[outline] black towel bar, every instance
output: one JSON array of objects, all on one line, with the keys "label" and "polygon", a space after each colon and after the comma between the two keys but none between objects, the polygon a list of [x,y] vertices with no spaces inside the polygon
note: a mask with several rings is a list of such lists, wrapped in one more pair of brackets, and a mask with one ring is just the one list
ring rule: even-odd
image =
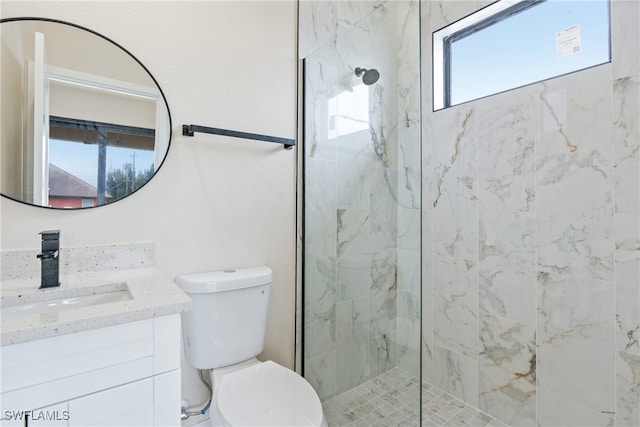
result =
[{"label": "black towel bar", "polygon": [[290,139],[258,134],[243,132],[229,130],[202,126],[190,124],[191,125],[183,125],[182,130],[182,134],[185,136],[194,136],[194,132],[213,134],[239,138],[256,140],[275,143],[283,144],[285,149],[291,149],[296,143],[295,139]]}]

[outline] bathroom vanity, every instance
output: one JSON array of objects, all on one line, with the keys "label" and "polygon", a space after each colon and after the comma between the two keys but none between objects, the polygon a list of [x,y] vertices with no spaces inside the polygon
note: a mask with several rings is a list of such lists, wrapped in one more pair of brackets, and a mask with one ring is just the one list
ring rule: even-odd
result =
[{"label": "bathroom vanity", "polygon": [[[81,273],[65,277],[61,287],[51,291],[26,288],[29,280],[3,281],[2,309],[1,386],[1,426],[92,426],[96,425],[127,426],[180,425],[180,313],[190,308],[190,299],[156,268],[143,268],[124,271]],[[107,295],[116,293],[115,300]]]}]

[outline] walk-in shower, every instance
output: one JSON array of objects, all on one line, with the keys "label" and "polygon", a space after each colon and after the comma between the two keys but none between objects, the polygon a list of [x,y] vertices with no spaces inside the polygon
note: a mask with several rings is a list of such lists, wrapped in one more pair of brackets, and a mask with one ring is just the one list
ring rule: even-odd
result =
[{"label": "walk-in shower", "polygon": [[[552,4],[592,11],[599,22],[610,22],[611,62],[439,110],[436,87],[444,81],[433,33],[477,12],[485,19],[494,7],[510,6],[513,2],[411,0],[371,2],[300,2],[301,49],[305,58],[303,166],[304,170],[303,298],[304,302],[303,372],[322,398],[329,425],[404,426],[560,426],[640,426],[640,298],[639,206],[637,178],[640,174],[638,51],[638,1],[530,2],[531,9]],[[570,13],[561,16],[571,20],[552,29],[541,29],[557,41],[548,45],[551,60],[565,62],[585,55],[590,46],[585,35],[593,23]],[[484,42],[491,49],[519,38],[509,36]],[[469,87],[487,86],[482,73],[475,73]],[[555,57],[566,45],[573,47],[567,56]],[[380,69],[376,83],[366,73]],[[523,28],[511,24],[508,35]],[[476,49],[465,55],[477,61]],[[452,61],[450,71],[465,65]]]},{"label": "walk-in shower", "polygon": [[[304,225],[303,296],[304,302],[303,375],[316,389],[323,401],[330,426],[344,425],[357,420],[368,425],[420,424],[420,199],[419,46],[417,2],[390,2],[305,58],[304,143]],[[402,51],[408,55],[399,62],[397,52]],[[376,68],[359,66],[375,64]]]}]

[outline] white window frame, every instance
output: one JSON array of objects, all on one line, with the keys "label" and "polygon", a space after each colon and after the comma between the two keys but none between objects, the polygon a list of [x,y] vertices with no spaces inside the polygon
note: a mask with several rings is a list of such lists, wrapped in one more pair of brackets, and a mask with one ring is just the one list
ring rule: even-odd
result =
[{"label": "white window frame", "polygon": [[55,66],[47,65],[45,60],[44,37],[41,33],[36,33],[36,61],[28,63],[30,76],[28,92],[29,99],[33,99],[33,122],[30,134],[34,142],[34,151],[32,164],[33,196],[33,203],[42,206],[48,206],[49,191],[48,187],[49,179],[49,91],[51,82],[55,82],[82,87],[83,89],[113,93],[123,97],[141,98],[155,104],[155,122],[154,171],[158,169],[163,160],[168,148],[170,131],[168,120],[169,116],[165,102],[159,90],[155,88]]},{"label": "white window frame", "polygon": [[123,97],[129,97],[145,99],[155,104],[156,112],[154,156],[154,170],[158,169],[167,151],[169,138],[168,133],[169,124],[167,120],[168,116],[164,100],[159,90],[155,88],[109,78],[102,76],[67,69],[59,67],[47,66],[46,75],[47,82],[53,81],[70,85],[78,86],[88,90],[102,91],[116,94]]}]

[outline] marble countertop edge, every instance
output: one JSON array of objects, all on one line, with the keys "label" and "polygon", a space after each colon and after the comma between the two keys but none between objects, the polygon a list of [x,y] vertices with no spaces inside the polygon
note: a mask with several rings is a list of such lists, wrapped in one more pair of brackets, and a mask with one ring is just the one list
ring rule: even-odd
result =
[{"label": "marble countertop edge", "polygon": [[[17,344],[147,319],[181,313],[191,309],[191,299],[173,283],[173,280],[156,268],[143,268],[130,270],[83,273],[61,277],[61,286],[55,296],[63,296],[83,287],[99,287],[105,284],[126,283],[133,299],[93,306],[62,310],[51,313],[31,314],[3,320],[0,329],[0,345],[5,346]],[[14,304],[19,297],[29,301],[46,300],[47,292],[37,289],[37,280],[28,280],[2,281],[2,306]]]}]

